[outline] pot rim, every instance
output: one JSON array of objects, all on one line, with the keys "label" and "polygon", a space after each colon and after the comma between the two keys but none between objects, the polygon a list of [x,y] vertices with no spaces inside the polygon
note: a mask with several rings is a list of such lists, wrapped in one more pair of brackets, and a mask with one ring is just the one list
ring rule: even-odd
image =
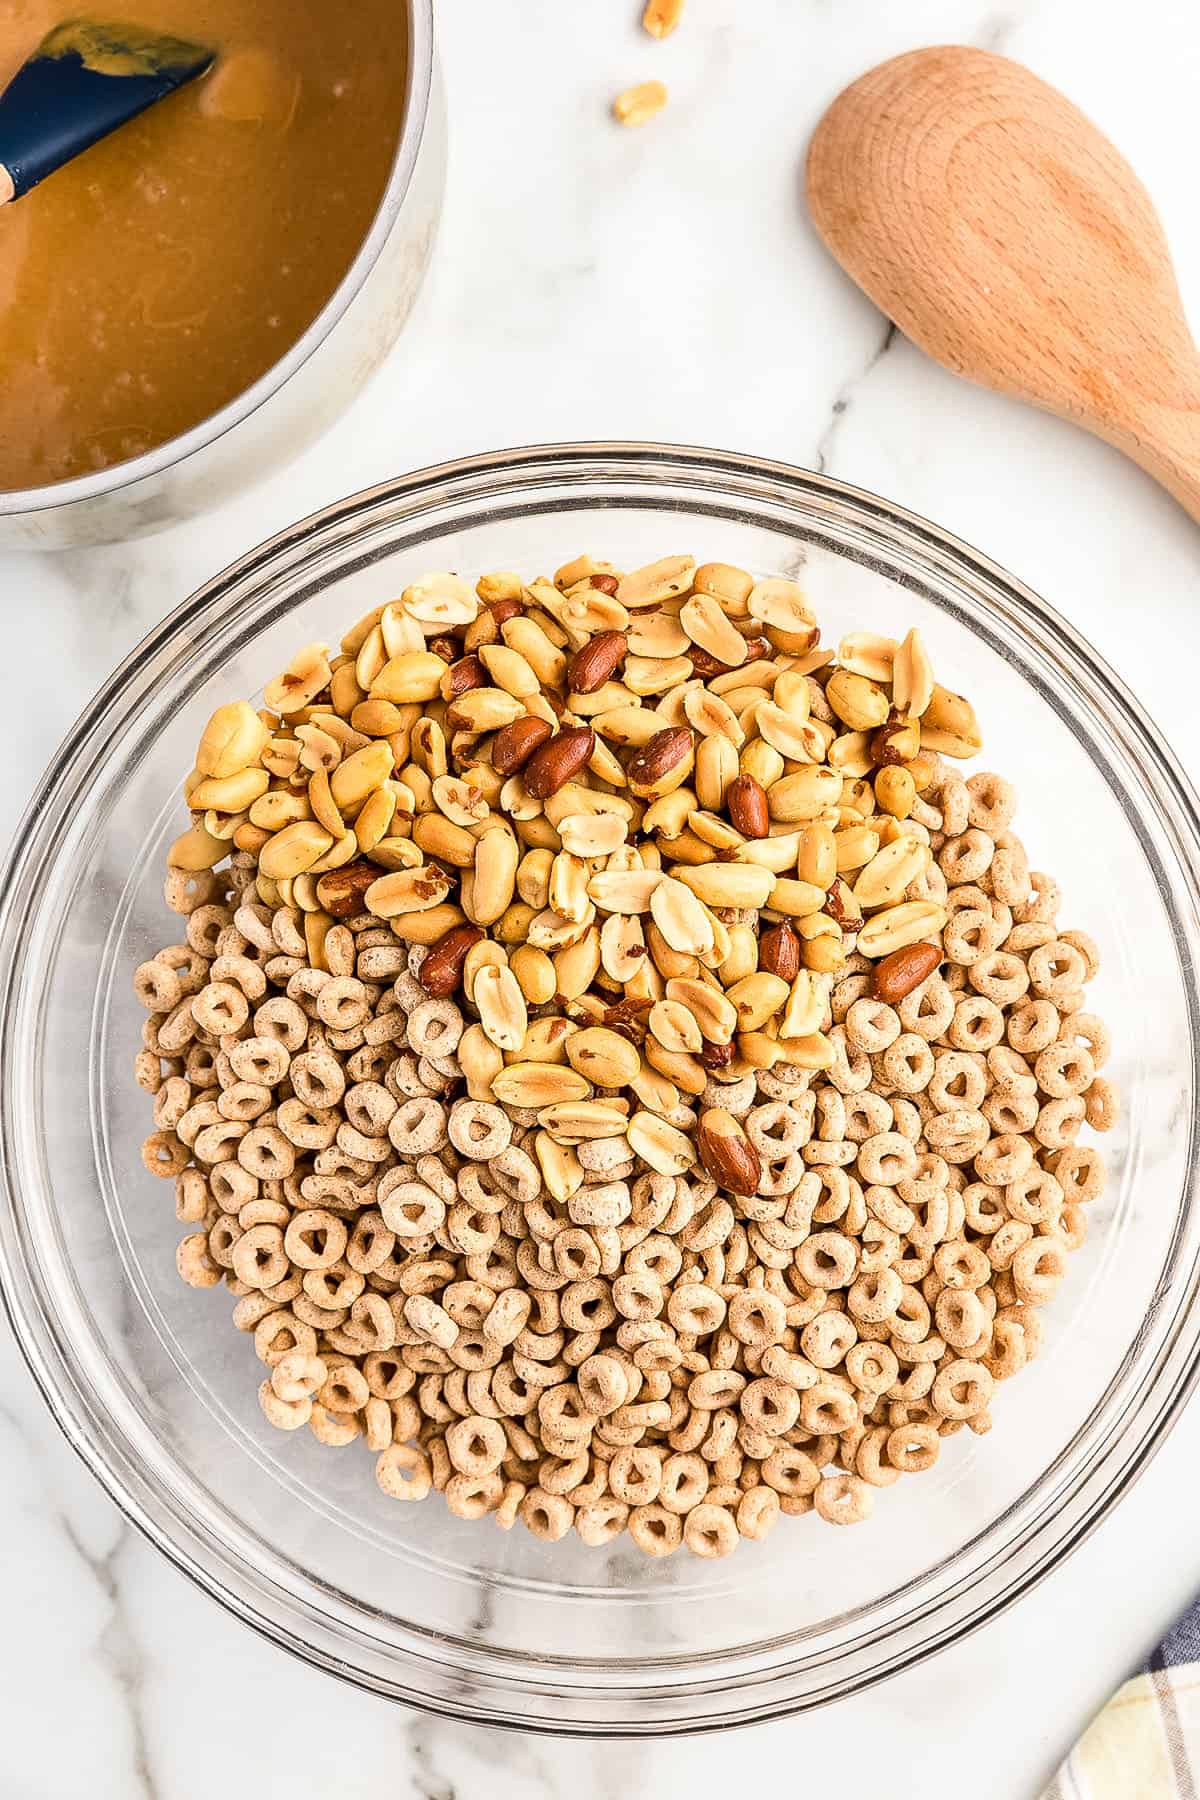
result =
[{"label": "pot rim", "polygon": [[36,487],[0,492],[0,520],[56,511],[84,501],[93,501],[162,474],[226,435],[261,407],[292,378],[329,336],[365,283],[397,221],[410,186],[430,113],[433,77],[433,0],[405,0],[409,37],[403,114],[395,153],[384,192],[368,232],[348,270],[319,313],[288,351],[248,388],[207,418],[152,450],[94,473]]}]

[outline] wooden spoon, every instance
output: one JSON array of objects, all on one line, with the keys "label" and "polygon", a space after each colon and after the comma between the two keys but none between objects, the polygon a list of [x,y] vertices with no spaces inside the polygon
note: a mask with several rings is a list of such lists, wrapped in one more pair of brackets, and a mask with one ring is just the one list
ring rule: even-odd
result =
[{"label": "wooden spoon", "polygon": [[839,262],[910,339],[950,370],[1074,421],[1127,454],[1200,520],[1200,356],[1189,332],[1162,226],[1144,188],[1107,138],[1064,96],[1015,62],[980,50],[951,46],[921,50],[881,64],[842,92],[818,123],[807,157],[807,195],[816,227]]}]

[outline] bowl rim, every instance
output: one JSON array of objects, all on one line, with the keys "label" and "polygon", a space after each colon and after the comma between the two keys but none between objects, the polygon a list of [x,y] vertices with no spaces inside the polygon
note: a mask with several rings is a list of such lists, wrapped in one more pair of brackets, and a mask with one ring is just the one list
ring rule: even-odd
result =
[{"label": "bowl rim", "polygon": [[224,437],[266,403],[299,371],[335,328],[367,280],[399,216],[410,187],[430,115],[434,65],[434,0],[402,0],[408,23],[409,51],[405,72],[405,92],[399,132],[385,187],[369,228],[351,264],[325,304],[288,351],[247,388],[198,423],[148,451],[95,472],[36,487],[0,491],[0,520],[62,509],[111,494],[160,475]]},{"label": "bowl rim", "polygon": [[[1052,1572],[1103,1520],[1148,1465],[1200,1378],[1200,1341],[1194,1328],[1200,1256],[1191,1260],[1186,1304],[1150,1368],[1145,1412],[1124,1421],[1092,1463],[1073,1474],[1061,1510],[1042,1509],[1005,1552],[976,1565],[899,1622],[885,1622],[865,1646],[879,1651],[875,1664],[845,1669],[825,1692],[799,1694],[787,1688],[805,1657],[760,1661],[715,1692],[715,1653],[699,1653],[692,1682],[676,1658],[617,1664],[618,1680],[557,1684],[555,1658],[487,1650],[492,1667],[473,1666],[450,1693],[429,1692],[430,1658],[412,1645],[419,1631],[389,1651],[396,1673],[385,1680],[347,1662],[319,1631],[302,1643],[286,1629],[303,1604],[292,1594],[274,1614],[266,1609],[268,1573],[253,1569],[254,1592],[232,1589],[239,1549],[205,1539],[206,1560],[161,1494],[143,1480],[136,1494],[118,1464],[129,1445],[113,1445],[87,1416],[73,1371],[64,1366],[23,1286],[0,1208],[0,1295],[27,1364],[60,1429],[127,1519],[195,1583],[268,1639],[350,1684],[446,1716],[488,1725],[579,1737],[635,1737],[691,1734],[795,1714],[862,1691],[968,1636]],[[485,490],[492,499],[541,475],[586,493],[585,481],[706,483],[721,498],[770,490],[780,501],[841,507],[854,520],[882,534],[894,552],[923,558],[932,573],[979,580],[1013,605],[1018,620],[1059,642],[1090,706],[1102,695],[1133,739],[1139,775],[1154,774],[1156,817],[1173,831],[1193,910],[1200,892],[1200,805],[1175,756],[1123,683],[1075,629],[1034,592],[984,555],[925,518],[839,480],[777,461],[695,447],[631,442],[533,445],[437,464],[345,497],[278,533],[209,580],[164,619],[120,665],[67,734],[24,815],[0,879],[0,1054],[8,1047],[19,958],[20,902],[59,787],[103,719],[112,730],[122,724],[124,689],[186,634],[198,646],[239,582],[287,573],[289,558],[321,545],[337,548],[353,523],[388,505],[404,505],[403,524]],[[679,1676],[654,1695],[675,1708],[673,1715],[627,1716],[643,1693],[636,1683],[638,1668],[674,1669]],[[555,1696],[595,1707],[625,1705],[621,1719],[554,1715]],[[0,1192],[9,1218],[16,1217],[14,1172],[0,1131]],[[1188,988],[1193,1085],[1200,1051],[1197,1000]],[[970,1617],[954,1614],[966,1591],[989,1586]],[[692,1717],[677,1706],[712,1694],[715,1711]],[[1189,1170],[1197,1128],[1189,1118]],[[892,1641],[907,1628],[910,1641],[898,1650]]]}]

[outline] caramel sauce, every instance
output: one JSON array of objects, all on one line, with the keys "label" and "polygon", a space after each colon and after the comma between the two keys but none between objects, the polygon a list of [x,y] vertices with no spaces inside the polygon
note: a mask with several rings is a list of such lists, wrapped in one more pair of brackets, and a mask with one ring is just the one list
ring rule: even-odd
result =
[{"label": "caramel sauce", "polygon": [[[0,209],[0,491],[28,488],[100,470],[147,451],[198,424],[260,378],[300,337],[345,276],[382,198],[401,123],[406,55],[404,8],[391,0],[357,0],[335,7],[318,0],[121,0],[113,11],[133,24],[217,48],[215,68],[55,173],[25,198]],[[0,0],[0,90],[63,15],[53,0]]]}]

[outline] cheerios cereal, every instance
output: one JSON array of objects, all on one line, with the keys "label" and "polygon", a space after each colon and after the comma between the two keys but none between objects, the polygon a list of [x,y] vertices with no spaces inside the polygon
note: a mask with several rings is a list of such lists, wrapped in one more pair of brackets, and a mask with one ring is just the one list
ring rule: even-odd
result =
[{"label": "cheerios cereal", "polygon": [[1059,893],[1012,832],[1017,795],[1000,774],[957,772],[982,746],[973,706],[937,682],[921,638],[853,633],[828,650],[798,584],[676,554],[627,573],[581,556],[549,579],[428,574],[354,624],[338,645],[306,644],[253,704],[222,704],[206,727],[183,791],[192,822],[169,850],[166,895],[186,934],[136,970],[133,989],[147,1012],[135,1077],[155,1102],[145,1168],[174,1182],[183,1281],[225,1289],[266,1373],[258,1394],[267,1421],[336,1447],[364,1441],[384,1495],[419,1502],[436,1490],[455,1515],[600,1547],[625,1534],[646,1555],[722,1556],[793,1514],[846,1526],[869,1517],[877,1490],[931,1467],[954,1431],[988,1432],[995,1389],[1038,1354],[1040,1324],[1104,1185],[1104,1161],[1089,1137],[1115,1122],[1108,1029],[1084,1002],[1099,956],[1086,932],[1058,928]]}]

